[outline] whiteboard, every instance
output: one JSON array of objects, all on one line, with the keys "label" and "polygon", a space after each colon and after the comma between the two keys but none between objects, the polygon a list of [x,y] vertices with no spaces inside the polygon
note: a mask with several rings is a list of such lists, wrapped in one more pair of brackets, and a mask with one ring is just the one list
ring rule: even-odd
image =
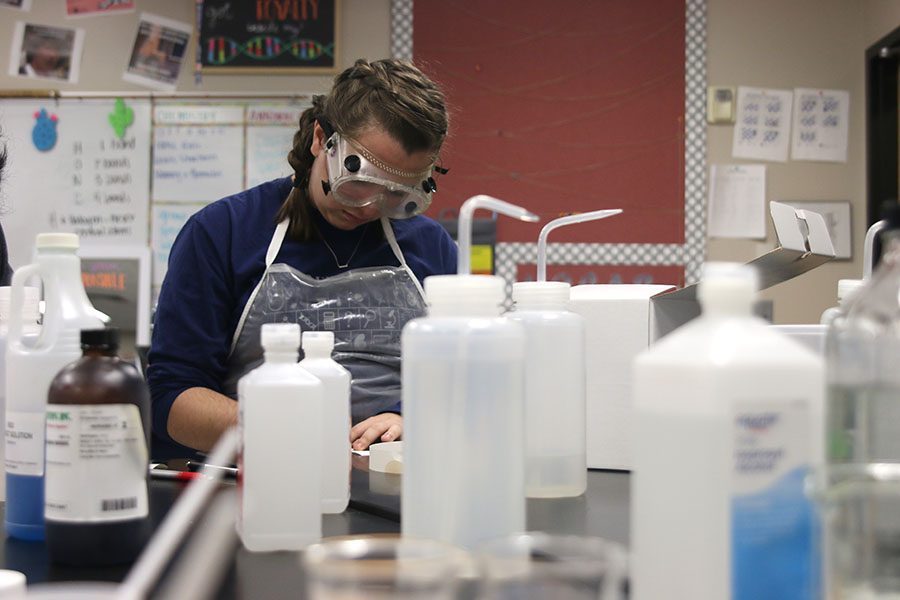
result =
[{"label": "whiteboard", "polygon": [[[151,117],[150,101],[146,99],[127,99],[123,109],[117,110],[115,98],[59,102],[49,99],[22,99],[0,102],[0,121],[9,154],[8,172],[0,190],[3,206],[2,221],[8,244],[11,265],[17,267],[31,262],[36,233],[56,231],[73,232],[80,236],[82,245],[147,245],[148,235]],[[121,113],[129,111],[132,118],[118,136],[113,123],[123,124],[129,120]]]}]

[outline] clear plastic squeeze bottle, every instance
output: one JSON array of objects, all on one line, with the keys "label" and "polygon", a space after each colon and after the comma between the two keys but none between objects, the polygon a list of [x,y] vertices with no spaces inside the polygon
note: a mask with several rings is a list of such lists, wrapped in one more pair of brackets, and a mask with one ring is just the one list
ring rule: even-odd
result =
[{"label": "clear plastic squeeze bottle", "polygon": [[546,281],[547,237],[557,227],[610,217],[623,211],[613,208],[559,218],[545,225],[540,234],[538,244],[537,281],[513,283],[514,309],[505,316],[522,324],[526,334],[525,380],[525,484],[527,497],[542,498],[572,497],[581,495],[586,490],[586,411],[584,345],[585,333],[583,318],[568,309],[570,285],[564,282]]},{"label": "clear plastic squeeze bottle", "polygon": [[431,276],[424,280],[428,315],[408,322],[402,333],[402,394],[404,417],[404,472],[402,484],[402,533],[406,536],[432,538],[471,549],[483,540],[507,535],[525,529],[524,452],[524,377],[525,335],[521,325],[502,316],[506,282],[501,277],[469,274],[472,213],[478,208],[486,208],[524,220],[535,221],[537,217],[521,208],[487,196],[476,196],[466,201],[460,210],[458,275]]}]

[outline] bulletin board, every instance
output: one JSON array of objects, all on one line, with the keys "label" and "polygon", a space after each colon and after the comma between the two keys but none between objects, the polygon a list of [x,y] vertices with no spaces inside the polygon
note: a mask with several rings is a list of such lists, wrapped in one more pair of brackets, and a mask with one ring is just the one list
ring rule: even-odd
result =
[{"label": "bulletin board", "polygon": [[292,174],[286,159],[301,112],[311,105],[311,95],[255,97],[198,97],[156,94],[131,96],[14,98],[0,99],[0,120],[9,157],[5,179],[0,194],[4,210],[2,218],[13,268],[30,262],[36,233],[59,231],[78,233],[83,247],[108,249],[146,247],[152,249],[152,285],[158,290],[166,271],[169,249],[182,226],[192,214],[210,202],[268,180]]},{"label": "bulletin board", "polygon": [[[578,282],[685,283],[685,249],[692,215],[686,212],[686,70],[692,43],[690,35],[692,0],[603,2],[520,0],[513,11],[497,3],[482,3],[476,8],[462,1],[430,2],[414,0],[410,22],[412,58],[443,84],[453,110],[452,133],[440,157],[451,173],[442,178],[433,206],[439,211],[454,211],[468,197],[482,192],[523,206],[540,215],[542,223],[568,213],[610,208],[625,209],[618,217],[553,232],[548,277]],[[541,226],[501,218],[497,222],[497,270],[509,280],[534,278],[535,244]]]},{"label": "bulletin board", "polygon": [[339,63],[337,42],[339,38],[340,0],[265,0],[238,2],[222,0],[203,0],[198,16],[199,41],[197,55],[202,69],[209,70],[253,73],[267,70],[330,73]]}]

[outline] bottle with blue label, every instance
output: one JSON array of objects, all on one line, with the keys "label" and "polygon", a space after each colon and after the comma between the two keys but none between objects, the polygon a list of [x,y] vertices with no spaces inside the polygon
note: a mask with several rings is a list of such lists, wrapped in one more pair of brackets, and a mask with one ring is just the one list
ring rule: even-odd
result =
[{"label": "bottle with blue label", "polygon": [[818,526],[812,502],[803,491],[808,472],[824,464],[824,371],[822,358],[774,330],[751,313],[757,289],[756,272],[748,266],[714,263],[706,266],[698,292],[703,315],[669,335],[636,358],[634,368],[635,445],[632,493],[633,590],[636,600],[759,600],[811,600],[819,598]]}]

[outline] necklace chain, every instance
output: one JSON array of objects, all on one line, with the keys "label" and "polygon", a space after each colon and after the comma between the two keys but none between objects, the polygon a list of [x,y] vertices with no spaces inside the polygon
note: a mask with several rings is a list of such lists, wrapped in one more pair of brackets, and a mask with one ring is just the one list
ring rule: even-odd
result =
[{"label": "necklace chain", "polygon": [[369,223],[365,223],[367,224],[363,227],[363,231],[352,252],[344,264],[341,263],[332,247],[328,243],[317,227],[316,230],[319,235],[320,239],[334,258],[337,268],[342,269],[348,268],[359,248],[363,239],[364,239]]}]

